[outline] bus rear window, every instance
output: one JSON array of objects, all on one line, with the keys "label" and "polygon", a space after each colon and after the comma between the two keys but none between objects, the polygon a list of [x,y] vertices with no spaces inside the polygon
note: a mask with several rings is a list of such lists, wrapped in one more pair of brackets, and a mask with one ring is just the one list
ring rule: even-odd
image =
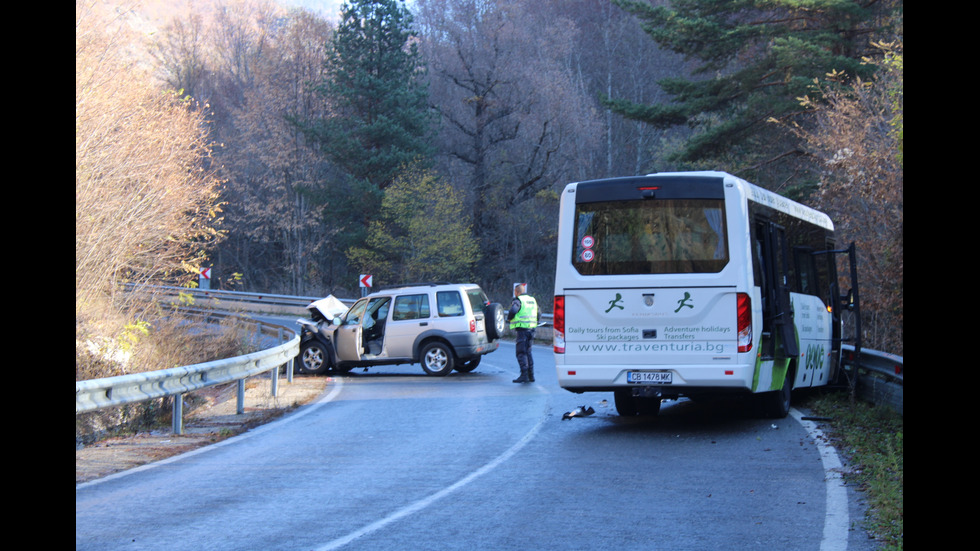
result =
[{"label": "bus rear window", "polygon": [[576,205],[576,213],[572,262],[578,272],[584,275],[607,275],[669,273],[718,273],[727,265],[729,256],[725,228],[724,201],[720,199],[647,199],[581,203]]}]

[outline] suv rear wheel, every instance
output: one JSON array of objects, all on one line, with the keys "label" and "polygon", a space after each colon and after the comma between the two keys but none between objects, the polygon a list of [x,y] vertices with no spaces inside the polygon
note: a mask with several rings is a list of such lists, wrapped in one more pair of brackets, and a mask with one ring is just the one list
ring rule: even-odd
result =
[{"label": "suv rear wheel", "polygon": [[454,369],[454,356],[452,350],[445,344],[441,342],[431,342],[424,345],[420,354],[422,368],[427,374],[435,376],[446,376]]}]

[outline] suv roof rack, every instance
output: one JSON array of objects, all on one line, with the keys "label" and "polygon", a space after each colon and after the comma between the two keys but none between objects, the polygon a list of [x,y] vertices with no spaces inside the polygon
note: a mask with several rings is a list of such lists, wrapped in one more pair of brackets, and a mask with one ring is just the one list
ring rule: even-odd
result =
[{"label": "suv roof rack", "polygon": [[446,281],[435,281],[433,282],[426,282],[408,283],[393,285],[392,286],[380,287],[379,290],[388,290],[404,288],[411,287],[422,287],[426,286],[431,287],[443,285],[450,285],[454,283]]}]

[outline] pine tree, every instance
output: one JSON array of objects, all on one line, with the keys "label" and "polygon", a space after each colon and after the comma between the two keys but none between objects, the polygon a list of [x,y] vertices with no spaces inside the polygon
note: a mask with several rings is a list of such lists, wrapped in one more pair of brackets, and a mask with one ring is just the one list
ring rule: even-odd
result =
[{"label": "pine tree", "polygon": [[[725,169],[772,183],[802,151],[781,125],[771,124],[773,120],[787,121],[801,112],[797,98],[810,92],[815,79],[823,79],[829,73],[868,78],[871,66],[861,64],[861,57],[871,52],[871,41],[881,32],[889,14],[901,8],[901,0],[806,0],[677,0],[658,6],[636,0],[613,0],[618,5],[640,18],[646,32],[663,47],[681,54],[696,64],[690,78],[663,79],[659,84],[673,98],[670,103],[639,105],[623,101],[608,102],[612,108],[626,116],[664,128],[686,125],[695,130],[691,138],[669,158],[681,168],[706,167]],[[768,172],[769,178],[758,176]]]},{"label": "pine tree", "polygon": [[432,116],[428,103],[428,93],[422,78],[423,65],[415,43],[415,35],[411,28],[411,15],[400,0],[351,0],[342,6],[340,23],[331,43],[332,52],[326,68],[327,78],[318,89],[336,106],[335,114],[312,125],[313,134],[330,160],[340,166],[356,181],[382,190],[391,184],[401,167],[420,160],[425,163],[432,154],[431,143]]}]

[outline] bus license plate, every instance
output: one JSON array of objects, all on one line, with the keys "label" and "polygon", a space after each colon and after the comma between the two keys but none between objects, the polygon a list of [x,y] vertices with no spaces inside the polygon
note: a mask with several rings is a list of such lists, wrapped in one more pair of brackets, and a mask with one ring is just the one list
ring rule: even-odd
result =
[{"label": "bus license plate", "polygon": [[672,384],[672,371],[629,371],[627,374],[627,383],[646,384]]}]

